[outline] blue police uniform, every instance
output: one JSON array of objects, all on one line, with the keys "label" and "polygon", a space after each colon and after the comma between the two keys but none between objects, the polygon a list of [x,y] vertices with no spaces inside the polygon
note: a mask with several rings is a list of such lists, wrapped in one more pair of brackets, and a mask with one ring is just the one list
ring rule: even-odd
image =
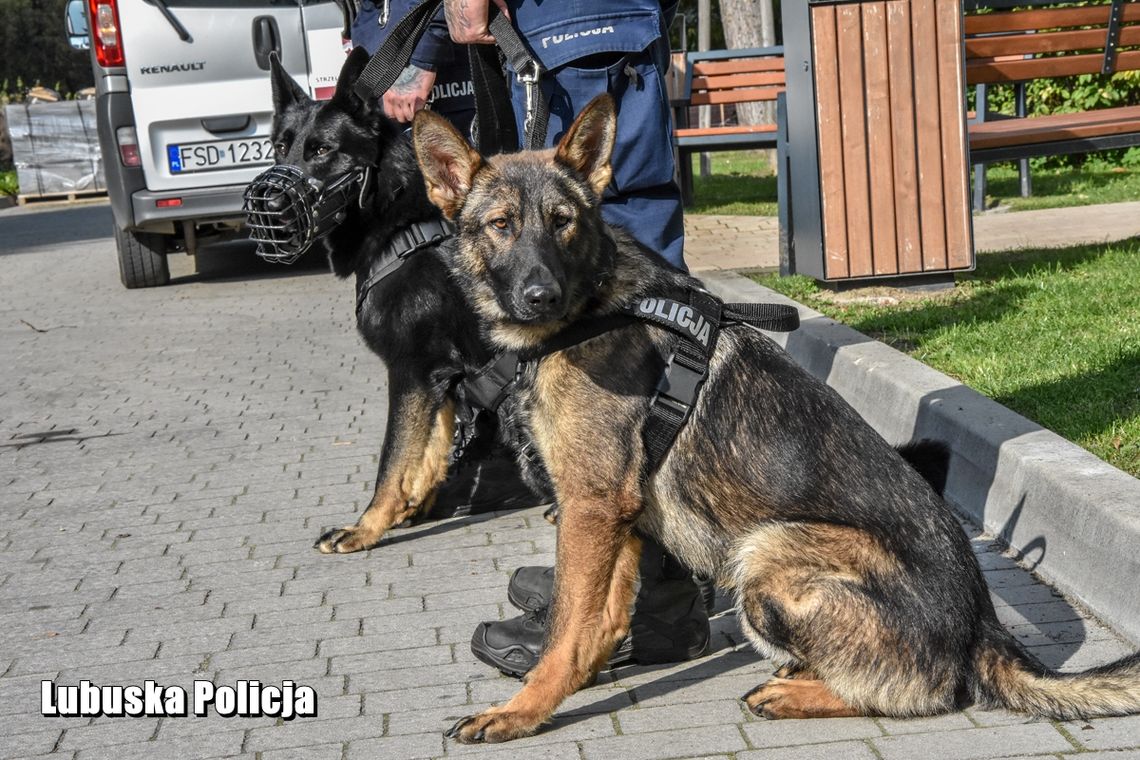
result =
[{"label": "blue police uniform", "polygon": [[[540,85],[550,107],[550,121],[545,144],[554,145],[572,123],[576,114],[595,96],[608,91],[615,99],[619,116],[613,159],[614,179],[603,197],[603,214],[607,221],[624,229],[675,266],[685,270],[683,259],[684,232],[680,191],[674,179],[675,165],[672,148],[672,121],[664,77],[669,65],[668,25],[676,9],[678,0],[508,0],[513,22],[547,72]],[[522,135],[526,98],[524,86],[511,76],[513,102],[519,131]]]},{"label": "blue police uniform", "polygon": [[[464,133],[468,133],[475,111],[475,106],[468,57],[465,47],[454,44],[450,39],[441,9],[414,51],[410,64],[437,74],[430,99],[431,108],[445,117]],[[363,46],[370,54],[377,51],[395,27],[420,0],[362,0],[351,30],[352,41],[355,46]]]}]

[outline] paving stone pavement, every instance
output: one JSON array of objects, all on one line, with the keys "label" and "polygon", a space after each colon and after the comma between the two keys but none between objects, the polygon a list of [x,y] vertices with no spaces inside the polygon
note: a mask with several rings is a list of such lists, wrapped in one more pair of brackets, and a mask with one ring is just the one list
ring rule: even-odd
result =
[{"label": "paving stone pavement", "polygon": [[[385,373],[353,331],[352,287],[315,268],[286,271],[253,264],[246,248],[201,256],[202,275],[175,259],[176,281],[169,288],[127,292],[118,284],[105,206],[76,209],[2,212],[0,223],[0,642],[0,758],[316,758],[647,758],[895,758],[1094,757],[1140,759],[1140,717],[1061,724],[976,708],[924,720],[858,719],[768,722],[749,716],[736,698],[771,675],[770,665],[746,648],[727,600],[720,599],[710,656],[680,665],[618,668],[572,698],[541,735],[500,747],[458,747],[440,733],[459,717],[510,696],[518,685],[476,662],[467,645],[477,622],[513,615],[504,588],[515,566],[551,562],[555,535],[538,508],[400,529],[370,553],[320,556],[310,546],[322,528],[351,522],[369,497],[385,412]],[[149,680],[186,686],[198,678],[229,685],[246,678],[309,684],[318,692],[319,716],[286,722],[271,718],[49,718],[39,715],[40,682],[128,684]],[[1003,621],[1048,664],[1069,669],[1088,667],[1125,654],[1131,646],[1040,583],[968,526]]]}]

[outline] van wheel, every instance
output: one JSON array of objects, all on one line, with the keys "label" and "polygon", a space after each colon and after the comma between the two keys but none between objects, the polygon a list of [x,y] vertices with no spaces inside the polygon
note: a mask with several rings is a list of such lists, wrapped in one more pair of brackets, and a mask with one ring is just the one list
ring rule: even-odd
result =
[{"label": "van wheel", "polygon": [[167,285],[170,279],[169,266],[166,255],[168,244],[167,237],[159,234],[119,229],[116,225],[115,234],[122,285],[129,289]]}]

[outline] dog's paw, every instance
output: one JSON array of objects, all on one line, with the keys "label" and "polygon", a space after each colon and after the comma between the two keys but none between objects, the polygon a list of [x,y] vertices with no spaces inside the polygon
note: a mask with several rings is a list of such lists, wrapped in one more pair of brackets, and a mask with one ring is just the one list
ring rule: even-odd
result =
[{"label": "dog's paw", "polygon": [[504,742],[534,734],[542,722],[530,719],[517,712],[509,711],[497,711],[493,708],[480,714],[463,718],[445,732],[445,736],[464,744]]},{"label": "dog's paw", "polygon": [[741,698],[754,715],[772,720],[787,717],[782,709],[782,704],[787,698],[786,679],[777,675],[777,676],[752,690]]},{"label": "dog's paw", "polygon": [[348,526],[341,528],[328,530],[320,536],[313,547],[326,554],[339,553],[351,553],[370,548],[379,542],[379,537],[356,526]]}]

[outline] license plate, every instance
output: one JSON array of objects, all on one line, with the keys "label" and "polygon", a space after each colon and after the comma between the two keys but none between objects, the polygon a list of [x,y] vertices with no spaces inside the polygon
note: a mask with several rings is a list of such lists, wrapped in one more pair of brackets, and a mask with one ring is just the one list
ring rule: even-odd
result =
[{"label": "license plate", "polygon": [[169,167],[172,174],[178,174],[225,169],[237,166],[247,166],[268,165],[273,163],[273,153],[270,139],[262,137],[171,145],[167,146]]}]

